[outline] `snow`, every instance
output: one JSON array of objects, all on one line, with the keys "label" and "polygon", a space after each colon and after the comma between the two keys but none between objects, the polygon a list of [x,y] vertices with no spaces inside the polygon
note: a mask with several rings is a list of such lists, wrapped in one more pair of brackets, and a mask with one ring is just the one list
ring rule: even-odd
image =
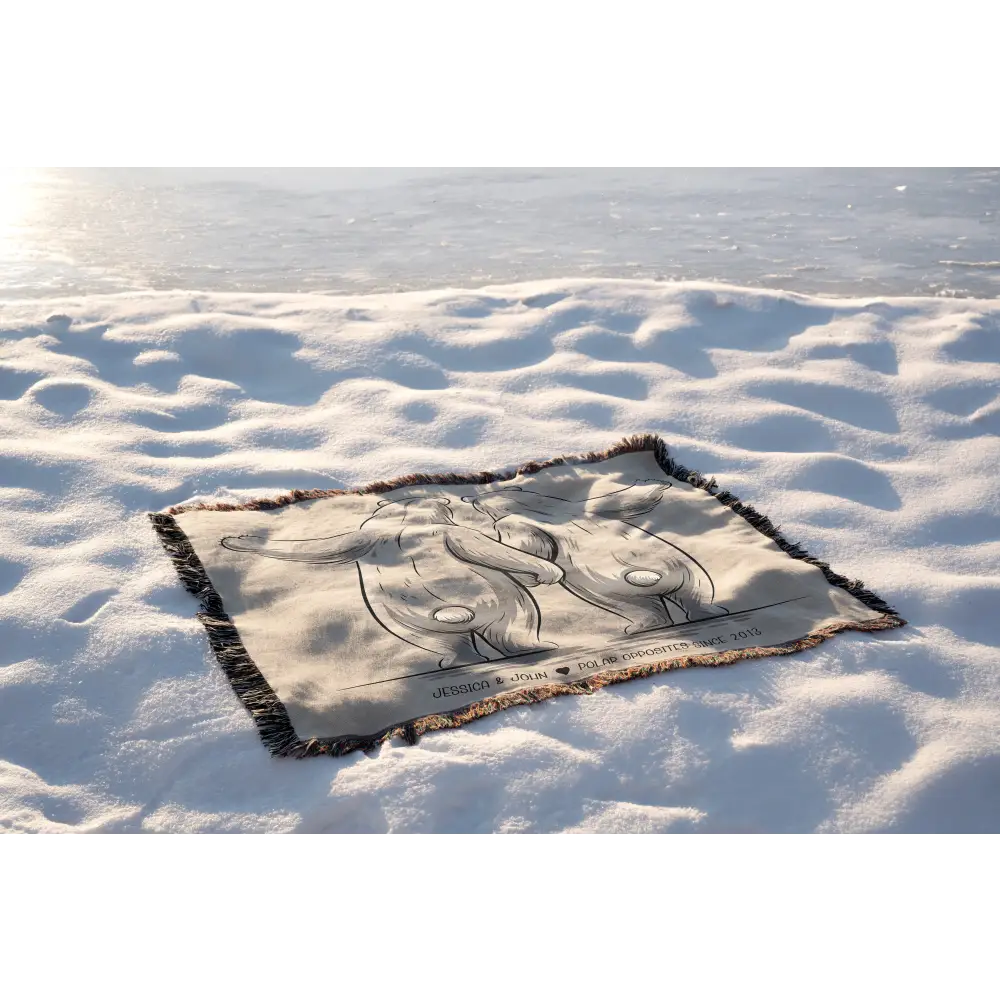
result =
[{"label": "snow", "polygon": [[[1000,303],[986,298],[824,298],[721,283],[578,278],[376,294],[178,291],[7,297],[0,312],[0,827],[36,831],[995,831],[1000,828],[1000,654],[997,650],[1000,540]],[[211,657],[194,608],[148,525],[144,512],[191,500],[267,495],[293,488],[346,487],[411,472],[497,468],[551,455],[602,448],[641,430],[660,433],[682,460],[773,517],[786,535],[846,574],[862,578],[912,623],[874,636],[848,633],[795,656],[668,674],[507,712],[368,756],[272,761]]]}]

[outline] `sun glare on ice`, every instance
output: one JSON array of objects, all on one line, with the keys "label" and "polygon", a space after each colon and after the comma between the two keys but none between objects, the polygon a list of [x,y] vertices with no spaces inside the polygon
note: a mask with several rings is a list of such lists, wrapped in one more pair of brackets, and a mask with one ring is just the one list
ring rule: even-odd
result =
[{"label": "sun glare on ice", "polygon": [[26,223],[34,198],[33,181],[33,171],[22,168],[0,168],[0,241],[10,241]]}]

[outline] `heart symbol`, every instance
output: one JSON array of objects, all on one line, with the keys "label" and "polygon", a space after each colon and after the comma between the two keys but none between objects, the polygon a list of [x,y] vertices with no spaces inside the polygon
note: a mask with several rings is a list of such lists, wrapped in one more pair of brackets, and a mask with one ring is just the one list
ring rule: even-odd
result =
[{"label": "heart symbol", "polygon": [[556,672],[566,676],[569,673],[570,667],[559,667],[561,668],[556,668]]}]

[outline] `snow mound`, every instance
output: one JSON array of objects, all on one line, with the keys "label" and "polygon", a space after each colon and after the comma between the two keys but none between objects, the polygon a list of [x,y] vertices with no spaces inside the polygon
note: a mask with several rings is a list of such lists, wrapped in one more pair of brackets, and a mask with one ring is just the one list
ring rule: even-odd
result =
[{"label": "snow mound", "polygon": [[[824,299],[706,284],[576,280],[377,296],[155,293],[7,302],[0,315],[0,826],[23,830],[320,831],[664,830],[747,831],[1000,830],[1000,655],[993,619],[1000,597],[1000,305],[975,299]],[[240,499],[298,488],[348,487],[409,472],[500,468],[542,457],[601,448],[642,430],[662,434],[680,459],[771,516],[787,536],[848,575],[862,578],[912,624],[876,637],[847,634],[799,655],[661,676],[500,714],[458,730],[427,735],[415,749],[389,743],[377,755],[307,761],[271,761],[208,651],[194,608],[149,527],[144,512],[195,499]]]}]

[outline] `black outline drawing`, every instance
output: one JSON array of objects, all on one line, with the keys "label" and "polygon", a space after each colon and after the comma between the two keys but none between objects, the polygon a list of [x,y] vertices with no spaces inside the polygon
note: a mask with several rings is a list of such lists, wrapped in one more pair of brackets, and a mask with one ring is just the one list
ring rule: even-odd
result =
[{"label": "black outline drawing", "polygon": [[564,571],[562,586],[580,600],[627,620],[624,632],[631,635],[679,623],[676,615],[683,615],[683,621],[702,620],[727,614],[727,609],[714,603],[714,582],[705,567],[682,548],[630,521],[654,510],[671,484],[663,481],[638,480],[631,485],[608,494],[583,500],[570,500],[512,486],[465,496],[461,499],[493,519],[498,541],[551,561]]},{"label": "black outline drawing", "polygon": [[367,610],[383,629],[407,643],[439,655],[438,668],[488,663],[495,659],[554,649],[556,644],[538,639],[542,613],[527,587],[560,582],[564,573],[554,563],[507,545],[475,529],[455,524],[448,498],[423,496],[381,501],[358,529],[323,538],[301,539],[270,539],[259,536],[225,536],[219,543],[229,550],[254,553],[271,558],[330,566],[357,565],[361,594]]}]

